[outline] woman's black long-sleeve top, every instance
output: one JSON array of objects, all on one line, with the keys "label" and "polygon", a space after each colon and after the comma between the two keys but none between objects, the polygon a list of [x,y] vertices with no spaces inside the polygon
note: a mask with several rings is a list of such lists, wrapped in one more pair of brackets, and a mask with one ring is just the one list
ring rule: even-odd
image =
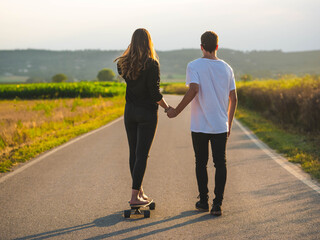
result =
[{"label": "woman's black long-sleeve top", "polygon": [[[126,82],[127,86],[126,91],[126,99],[127,103],[132,103],[138,106],[141,106],[153,110],[157,110],[158,106],[157,102],[161,100],[163,96],[160,92],[160,73],[159,66],[158,62],[150,58],[147,63],[146,69],[142,70],[139,76],[136,80],[132,80],[125,77],[124,78]],[[121,70],[118,64],[118,72],[121,76]]]}]

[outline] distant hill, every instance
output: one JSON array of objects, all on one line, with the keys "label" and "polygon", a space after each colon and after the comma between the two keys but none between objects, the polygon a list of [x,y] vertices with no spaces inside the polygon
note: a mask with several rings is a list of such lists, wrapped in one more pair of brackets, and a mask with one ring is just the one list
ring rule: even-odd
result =
[{"label": "distant hill", "polygon": [[[55,51],[27,49],[29,50],[0,50],[0,76],[19,76],[44,78],[48,81],[54,75],[58,73],[65,73],[70,79],[83,80],[90,80],[95,78],[99,70],[103,68],[110,68],[116,71],[116,64],[112,61],[124,51],[78,50],[80,51]],[[267,77],[276,77],[285,74],[294,74],[298,75],[309,74],[320,74],[320,50],[316,51],[296,52],[268,51],[252,51],[246,52],[227,49],[222,49],[218,51],[218,57],[226,61],[233,67],[236,77],[239,77],[244,74],[250,74],[254,77],[266,78]],[[181,49],[183,50],[165,51],[158,51],[161,67],[162,79],[173,78],[180,78],[184,77],[187,63],[201,56],[201,51],[197,49]]]}]

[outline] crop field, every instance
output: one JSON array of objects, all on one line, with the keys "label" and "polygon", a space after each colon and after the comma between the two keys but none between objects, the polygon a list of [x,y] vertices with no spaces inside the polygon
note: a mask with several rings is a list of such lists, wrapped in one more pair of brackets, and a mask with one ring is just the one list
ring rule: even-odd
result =
[{"label": "crop field", "polygon": [[6,84],[0,85],[0,99],[44,99],[67,98],[72,98],[79,97],[83,98],[96,97],[111,97],[125,94],[125,83],[107,82],[80,82],[78,83],[45,83],[23,84]]},{"label": "crop field", "polygon": [[27,84],[16,84],[0,85],[0,105],[0,172],[10,171],[12,167],[20,162],[24,162],[47,150],[62,144],[72,138],[104,125],[123,114],[125,101],[124,97],[125,89],[125,85],[120,83],[89,83],[85,83]]},{"label": "crop field", "polygon": [[6,100],[0,101],[0,172],[6,172],[15,164],[26,161],[51,148],[60,145],[74,137],[99,127],[122,115],[124,110],[124,105],[125,101],[123,96],[109,98],[86,98],[43,100]]}]

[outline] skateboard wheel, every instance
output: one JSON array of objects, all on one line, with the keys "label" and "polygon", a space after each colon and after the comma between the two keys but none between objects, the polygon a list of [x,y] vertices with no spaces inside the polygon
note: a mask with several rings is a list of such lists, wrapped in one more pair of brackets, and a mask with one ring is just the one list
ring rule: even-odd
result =
[{"label": "skateboard wheel", "polygon": [[150,218],[150,211],[149,210],[145,210],[144,213],[144,218]]},{"label": "skateboard wheel", "polygon": [[155,208],[155,202],[152,202],[149,206],[150,211],[151,210],[154,210]]},{"label": "skateboard wheel", "polygon": [[131,210],[125,210],[124,213],[124,217],[126,218],[130,218],[131,212]]}]

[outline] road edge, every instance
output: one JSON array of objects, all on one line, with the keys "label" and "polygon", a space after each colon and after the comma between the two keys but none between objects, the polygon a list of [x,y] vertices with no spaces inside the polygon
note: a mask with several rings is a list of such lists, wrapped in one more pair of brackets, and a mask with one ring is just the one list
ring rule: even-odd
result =
[{"label": "road edge", "polygon": [[241,124],[239,120],[235,119],[234,120],[234,121],[240,128],[249,138],[251,140],[266,154],[283,168],[302,182],[309,187],[319,194],[320,194],[320,186],[316,181],[312,180],[310,176],[301,169],[294,164],[290,162],[285,158],[276,152],[264,143],[248,128]]},{"label": "road edge", "polygon": [[123,120],[123,116],[120,117],[108,123],[107,124],[96,129],[79,136],[59,146],[47,151],[48,152],[43,153],[36,157],[28,161],[27,163],[13,171],[8,173],[3,176],[0,177],[0,184],[4,182],[10,178],[23,171],[35,164],[41,161],[48,156],[72,144],[95,133],[113,125],[118,122],[122,120]]}]

